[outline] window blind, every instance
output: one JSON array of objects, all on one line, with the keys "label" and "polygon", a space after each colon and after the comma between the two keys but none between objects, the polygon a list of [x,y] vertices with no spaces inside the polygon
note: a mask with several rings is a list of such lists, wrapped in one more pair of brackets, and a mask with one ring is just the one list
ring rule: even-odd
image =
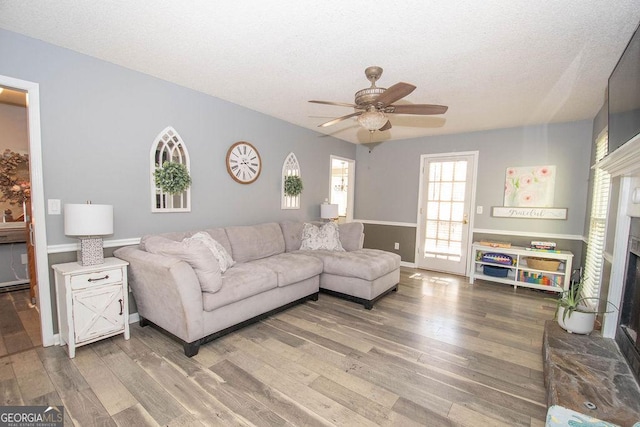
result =
[{"label": "window blind", "polygon": [[[592,201],[585,262],[584,281],[582,292],[583,297],[588,298],[595,298],[599,297],[602,273],[603,259],[606,231],[606,221],[608,210],[610,186],[610,174],[599,168],[595,168],[592,192]],[[608,134],[606,128],[596,140],[596,163],[603,159],[608,151]],[[597,303],[592,301],[594,305]]]}]

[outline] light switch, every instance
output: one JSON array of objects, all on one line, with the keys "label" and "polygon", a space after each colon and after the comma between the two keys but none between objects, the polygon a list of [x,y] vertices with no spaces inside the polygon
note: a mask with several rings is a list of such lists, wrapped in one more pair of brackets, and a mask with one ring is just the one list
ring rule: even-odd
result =
[{"label": "light switch", "polygon": [[48,199],[48,214],[51,215],[60,215],[61,213],[61,200],[59,199]]},{"label": "light switch", "polygon": [[476,211],[477,214],[483,214],[483,206],[477,206]]}]

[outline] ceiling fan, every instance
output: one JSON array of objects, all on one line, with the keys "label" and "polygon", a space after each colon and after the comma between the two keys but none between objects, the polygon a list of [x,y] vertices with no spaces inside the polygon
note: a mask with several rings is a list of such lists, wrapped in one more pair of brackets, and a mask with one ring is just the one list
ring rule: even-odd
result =
[{"label": "ceiling fan", "polygon": [[449,107],[440,105],[424,104],[392,105],[393,103],[405,97],[415,90],[416,86],[408,83],[400,82],[388,88],[378,88],[375,84],[382,74],[383,68],[376,66],[372,66],[365,69],[365,75],[371,83],[370,87],[356,92],[353,104],[338,102],[312,100],[308,101],[312,103],[350,107],[354,108],[356,112],[320,124],[319,127],[331,126],[349,118],[356,117],[359,124],[371,132],[389,130],[392,126],[386,115],[393,114],[433,115],[445,113]]}]

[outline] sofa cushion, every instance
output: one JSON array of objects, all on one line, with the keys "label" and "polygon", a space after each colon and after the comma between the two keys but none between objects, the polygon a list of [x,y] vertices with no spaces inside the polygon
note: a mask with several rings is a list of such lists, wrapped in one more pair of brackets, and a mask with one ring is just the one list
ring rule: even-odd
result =
[{"label": "sofa cushion", "polygon": [[214,294],[208,293],[203,293],[203,306],[205,311],[212,311],[218,308],[250,297],[277,287],[278,280],[276,273],[272,270],[262,266],[251,263],[237,263],[234,267],[229,269],[222,277],[222,287],[219,292]]},{"label": "sofa cushion", "polygon": [[322,260],[324,267],[323,272],[330,274],[348,277],[353,277],[371,281],[376,279],[400,267],[400,256],[396,254],[376,249],[360,249],[352,252],[320,251],[303,252],[316,257]]},{"label": "sofa cushion", "polygon": [[302,237],[302,231],[304,226],[303,222],[284,221],[280,223],[280,225],[284,239],[286,252],[290,252],[299,250],[301,245]]},{"label": "sofa cushion", "polygon": [[227,269],[233,266],[235,262],[225,248],[208,233],[206,232],[199,232],[186,239],[198,240],[202,242],[212,253],[218,262],[220,269],[223,274]]},{"label": "sofa cushion", "polygon": [[188,239],[178,242],[159,236],[150,236],[145,240],[145,245],[147,252],[166,256],[179,259],[186,262],[193,268],[200,283],[201,290],[204,292],[214,293],[219,291],[222,285],[221,271],[217,261],[209,249],[201,241]]},{"label": "sofa cushion", "polygon": [[309,223],[305,223],[302,232],[302,240],[300,250],[318,250],[345,251],[341,245],[339,235],[339,229],[336,223],[330,222],[319,227]]},{"label": "sofa cushion", "polygon": [[279,254],[284,252],[285,248],[285,244],[282,232],[278,223],[267,223],[250,226],[232,226],[225,229],[232,248],[232,257],[239,263],[246,262]]},{"label": "sofa cushion", "polygon": [[317,258],[308,256],[301,253],[285,253],[250,262],[251,265],[259,265],[270,269],[276,272],[278,280],[278,287],[282,287],[302,281],[322,273],[323,269],[323,264],[321,260]]},{"label": "sofa cushion", "polygon": [[362,249],[364,237],[364,232],[363,234],[364,227],[361,222],[351,222],[347,223],[339,224],[339,236],[341,244],[345,251],[352,251]]}]

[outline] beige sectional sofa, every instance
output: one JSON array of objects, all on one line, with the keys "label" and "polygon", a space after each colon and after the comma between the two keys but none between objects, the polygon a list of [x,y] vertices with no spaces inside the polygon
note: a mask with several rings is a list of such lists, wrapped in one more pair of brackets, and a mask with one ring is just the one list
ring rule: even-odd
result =
[{"label": "beige sectional sofa", "polygon": [[[196,232],[167,233],[142,237],[140,245],[124,247],[114,251],[116,256],[129,262],[129,283],[137,305],[141,325],[153,324],[168,332],[182,342],[186,356],[197,355],[200,345],[278,311],[310,299],[317,300],[320,290],[362,303],[369,310],[374,302],[398,286],[400,257],[392,253],[371,249],[363,249],[363,226],[359,222],[339,225],[340,241],[345,251],[301,250],[303,223],[285,222],[209,229]],[[223,271],[227,267],[225,259],[212,255],[209,247],[196,238],[204,236],[206,240],[214,240],[233,260],[234,264]]]}]

